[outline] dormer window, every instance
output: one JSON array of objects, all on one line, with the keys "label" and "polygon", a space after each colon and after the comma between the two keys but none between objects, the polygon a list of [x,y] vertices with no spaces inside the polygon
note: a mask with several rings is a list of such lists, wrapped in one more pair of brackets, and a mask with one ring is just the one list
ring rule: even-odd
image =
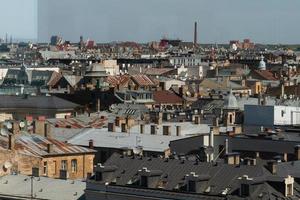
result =
[{"label": "dormer window", "polygon": [[294,182],[294,178],[290,176],[286,177],[288,178],[285,178],[284,182],[285,184],[285,196],[288,197],[293,196],[294,192],[293,191]]},{"label": "dormer window", "polygon": [[189,181],[188,182],[188,191],[191,192],[196,192],[196,181],[191,180]]},{"label": "dormer window", "polygon": [[241,195],[242,197],[246,197],[250,195],[250,191],[249,184],[241,184]]},{"label": "dormer window", "polygon": [[95,180],[98,181],[102,181],[103,180],[102,173],[103,172],[96,172],[95,175]]},{"label": "dormer window", "polygon": [[146,176],[141,176],[141,182],[140,183],[141,187],[148,187],[148,177]]},{"label": "dormer window", "polygon": [[286,187],[286,196],[293,196],[293,184],[287,184]]}]

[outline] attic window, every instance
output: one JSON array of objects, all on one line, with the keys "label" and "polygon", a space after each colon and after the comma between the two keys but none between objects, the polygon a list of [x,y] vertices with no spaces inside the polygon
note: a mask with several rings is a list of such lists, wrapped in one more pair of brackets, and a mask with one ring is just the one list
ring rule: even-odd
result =
[{"label": "attic window", "polygon": [[281,117],[284,117],[285,111],[283,109],[281,112]]},{"label": "attic window", "polygon": [[188,191],[191,192],[196,192],[196,182],[191,180],[189,181],[188,182]]},{"label": "attic window", "polygon": [[288,197],[289,196],[293,196],[293,184],[287,184],[286,187],[286,196]]},{"label": "attic window", "polygon": [[100,172],[96,172],[95,176],[95,180],[98,181],[102,181],[103,180],[102,173]]},{"label": "attic window", "polygon": [[247,184],[241,184],[241,196],[244,197],[249,196],[250,192],[249,185]]},{"label": "attic window", "polygon": [[141,176],[141,184],[140,182],[141,187],[148,187],[148,177],[146,176]]}]

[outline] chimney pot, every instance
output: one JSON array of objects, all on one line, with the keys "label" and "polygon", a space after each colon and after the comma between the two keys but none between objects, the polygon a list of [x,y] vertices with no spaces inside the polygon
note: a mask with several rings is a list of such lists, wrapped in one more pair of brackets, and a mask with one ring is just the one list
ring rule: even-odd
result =
[{"label": "chimney pot", "polygon": [[89,140],[89,147],[90,149],[94,149],[94,142],[91,138],[91,140]]},{"label": "chimney pot", "polygon": [[52,143],[48,143],[47,146],[47,152],[49,153],[53,153],[53,144]]}]

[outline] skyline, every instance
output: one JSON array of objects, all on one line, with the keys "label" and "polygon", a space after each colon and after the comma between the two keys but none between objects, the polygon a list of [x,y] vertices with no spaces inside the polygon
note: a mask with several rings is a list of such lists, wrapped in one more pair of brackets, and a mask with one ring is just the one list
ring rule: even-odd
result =
[{"label": "skyline", "polygon": [[107,1],[101,0],[63,0],[59,1],[43,0],[37,2],[36,0],[27,0],[26,3],[22,0],[0,0],[8,7],[14,8],[14,12],[7,8],[0,16],[1,18],[9,19],[4,21],[0,33],[2,39],[6,33],[11,34],[15,38],[38,39],[39,42],[49,42],[51,35],[60,35],[66,40],[74,42],[79,41],[79,36],[83,35],[85,40],[89,38],[100,42],[123,41],[129,41],[146,42],[158,40],[164,36],[172,38],[179,38],[185,41],[193,41],[193,25],[196,20],[198,23],[198,39],[199,43],[228,43],[228,40],[249,38],[256,43],[289,44],[300,44],[300,38],[298,35],[300,28],[296,26],[297,20],[300,16],[297,9],[300,5],[300,2],[296,0],[288,0],[289,3],[278,0],[265,0],[267,1],[255,0],[251,1],[229,0],[220,2],[217,0],[190,0],[186,1],[178,0],[165,0],[162,2],[158,0],[152,0],[151,2],[144,0],[126,0],[128,1],[116,0]]}]

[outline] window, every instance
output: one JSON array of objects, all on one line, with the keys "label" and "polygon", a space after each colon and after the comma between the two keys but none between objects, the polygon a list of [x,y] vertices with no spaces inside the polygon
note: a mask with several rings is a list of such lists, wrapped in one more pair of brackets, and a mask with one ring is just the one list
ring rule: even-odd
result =
[{"label": "window", "polygon": [[233,122],[233,118],[231,114],[229,116],[229,123],[232,124]]},{"label": "window", "polygon": [[249,189],[249,185],[247,184],[241,184],[241,196],[246,197],[247,195],[248,197],[250,193]]},{"label": "window", "polygon": [[98,181],[102,181],[103,177],[102,178],[102,173],[100,172],[96,172],[95,175],[95,180]]},{"label": "window", "polygon": [[67,160],[62,160],[61,163],[61,170],[67,170]]},{"label": "window", "polygon": [[77,161],[78,160],[75,159],[71,160],[71,167],[72,173],[76,173],[77,171]]},{"label": "window", "polygon": [[188,191],[191,192],[196,192],[196,182],[194,181],[188,181]]},{"label": "window", "polygon": [[54,173],[56,176],[57,172],[57,162],[55,161],[53,161]]},{"label": "window", "polygon": [[286,187],[287,191],[286,192],[286,196],[292,196],[293,194],[293,184],[287,184]]},{"label": "window", "polygon": [[141,186],[144,187],[148,187],[148,177],[146,176],[141,176]]},{"label": "window", "polygon": [[47,167],[47,163],[46,160],[43,164],[43,174],[46,175],[47,175],[47,170],[48,172]]},{"label": "window", "polygon": [[284,117],[285,111],[283,109],[281,112],[281,117]]}]

